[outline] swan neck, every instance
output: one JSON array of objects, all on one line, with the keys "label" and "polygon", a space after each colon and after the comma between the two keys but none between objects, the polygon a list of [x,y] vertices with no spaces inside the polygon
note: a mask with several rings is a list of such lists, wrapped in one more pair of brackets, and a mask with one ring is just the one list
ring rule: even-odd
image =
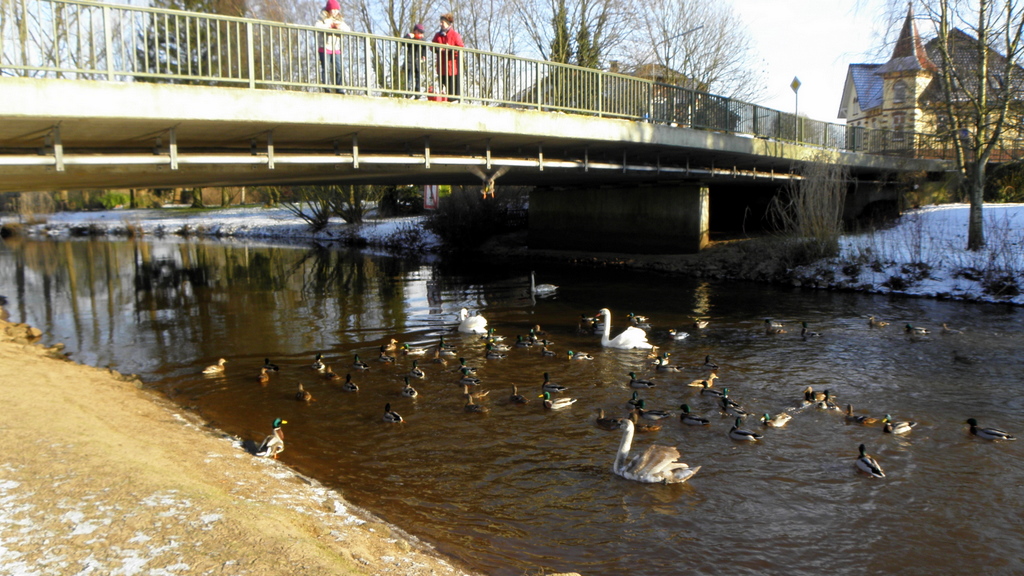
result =
[{"label": "swan neck", "polygon": [[603,330],[602,343],[603,346],[607,346],[610,341],[610,313],[607,311],[602,313],[603,320],[604,326]]},{"label": "swan neck", "polygon": [[624,431],[617,454],[614,466],[615,472],[620,472],[624,469],[625,462],[628,457],[634,433],[634,426],[632,422],[627,420],[623,427]]}]

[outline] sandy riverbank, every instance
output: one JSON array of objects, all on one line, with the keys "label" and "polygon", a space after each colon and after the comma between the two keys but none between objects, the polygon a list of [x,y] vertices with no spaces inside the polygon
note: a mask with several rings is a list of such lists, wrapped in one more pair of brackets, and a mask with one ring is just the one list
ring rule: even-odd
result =
[{"label": "sandy riverbank", "polygon": [[126,574],[335,575],[389,574],[408,575],[467,574],[420,543],[362,510],[354,509],[336,493],[272,460],[255,458],[243,449],[241,441],[208,428],[178,407],[142,387],[137,380],[112,372],[69,362],[56,347],[48,349],[36,344],[39,332],[27,326],[0,322],[0,395],[5,410],[1,423],[6,449],[0,473],[0,575]]}]

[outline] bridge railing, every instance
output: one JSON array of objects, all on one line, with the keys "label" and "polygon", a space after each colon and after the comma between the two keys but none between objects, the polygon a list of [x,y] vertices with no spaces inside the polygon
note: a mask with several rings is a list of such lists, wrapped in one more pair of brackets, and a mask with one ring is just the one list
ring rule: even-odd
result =
[{"label": "bridge railing", "polygon": [[[442,93],[445,83],[438,73],[439,45],[419,41],[233,17],[78,0],[41,0],[34,2],[0,2],[0,75],[124,82],[154,82],[280,90],[333,91],[374,96],[455,99],[489,105],[620,118],[794,142],[830,149],[924,157],[947,157],[947,148],[935,136],[858,128],[812,120],[749,103],[637,77],[471,49],[450,49],[460,62],[459,95]],[[338,47],[341,57],[320,60],[318,46]]]}]

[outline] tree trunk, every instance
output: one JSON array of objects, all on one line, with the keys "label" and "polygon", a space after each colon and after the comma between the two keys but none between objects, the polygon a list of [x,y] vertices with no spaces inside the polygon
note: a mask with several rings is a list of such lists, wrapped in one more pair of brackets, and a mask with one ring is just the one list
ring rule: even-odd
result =
[{"label": "tree trunk", "polygon": [[970,205],[967,249],[971,251],[982,250],[985,245],[983,211],[984,192],[986,173],[986,167],[984,162],[976,162],[972,168],[967,182]]},{"label": "tree trunk", "polygon": [[201,187],[196,187],[192,189],[192,208],[204,208],[203,199],[203,191]]}]

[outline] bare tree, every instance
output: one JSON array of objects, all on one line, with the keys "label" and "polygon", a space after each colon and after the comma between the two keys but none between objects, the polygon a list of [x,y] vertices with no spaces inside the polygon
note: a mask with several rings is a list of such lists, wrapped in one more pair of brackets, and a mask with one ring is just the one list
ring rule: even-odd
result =
[{"label": "bare tree", "polygon": [[626,45],[630,48],[623,59],[634,65],[655,63],[686,78],[699,90],[755,102],[761,95],[766,83],[761,80],[763,67],[755,66],[756,58],[749,36],[741,19],[728,4],[706,0],[651,0],[646,11],[636,13],[630,29],[632,41]]},{"label": "bare tree", "polygon": [[950,139],[954,147],[956,160],[970,203],[967,250],[979,250],[985,246],[983,204],[988,165],[1006,135],[1011,113],[1019,117],[1020,95],[1024,86],[1024,70],[1019,65],[1024,49],[1021,42],[1024,31],[1024,0],[927,0],[923,6],[939,31],[935,44],[940,54],[939,77],[933,80],[941,83],[941,98],[935,101],[932,108],[938,118],[938,126]]},{"label": "bare tree", "polygon": [[596,68],[609,57],[624,40],[626,36],[623,32],[630,23],[623,0],[507,0],[511,5],[524,40],[522,44],[529,45],[531,53],[544,59]]}]

